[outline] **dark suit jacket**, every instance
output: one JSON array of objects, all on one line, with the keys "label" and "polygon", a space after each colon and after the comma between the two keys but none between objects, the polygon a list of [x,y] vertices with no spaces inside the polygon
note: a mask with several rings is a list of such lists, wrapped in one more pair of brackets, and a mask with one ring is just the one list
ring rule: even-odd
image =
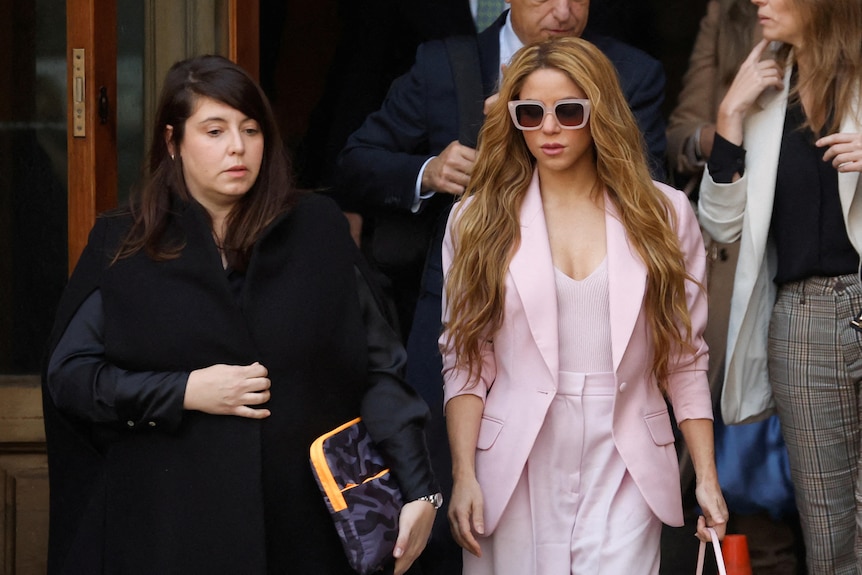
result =
[{"label": "dark suit jacket", "polygon": [[[341,188],[365,208],[377,212],[388,210],[408,211],[413,204],[416,179],[423,163],[430,157],[439,153],[450,143],[458,138],[459,128],[456,88],[444,41],[436,40],[421,45],[417,52],[415,64],[407,73],[394,81],[380,110],[370,115],[359,129],[350,136],[340,158]],[[499,31],[504,21],[503,17],[478,36],[477,42],[485,98],[495,91],[499,69]],[[481,109],[483,101],[475,103]]]},{"label": "dark suit jacket", "polygon": [[365,118],[380,107],[392,82],[408,70],[413,63],[417,48],[421,43],[446,36],[476,34],[467,0],[366,0],[360,3],[353,0],[338,0],[338,23],[341,29],[336,50],[328,70],[324,91],[309,120],[309,127],[297,151],[297,167],[300,184],[307,188],[326,188],[347,210],[349,198],[339,194],[339,189],[334,189],[337,157],[350,134],[360,127]]},{"label": "dark suit jacket", "polygon": [[[439,153],[458,136],[459,120],[454,79],[444,43],[438,40],[425,43],[419,47],[414,65],[409,72],[394,82],[380,110],[370,115],[359,129],[350,136],[340,158],[342,189],[368,210],[409,210],[413,203],[416,179],[423,163],[430,157]],[[663,100],[665,79],[661,63],[644,53],[612,38],[586,32],[583,37],[597,45],[615,65],[620,76],[622,88],[644,135],[651,159],[659,166],[663,165],[666,144],[664,120],[660,109]],[[477,37],[478,48],[485,98],[495,92],[500,68],[499,32],[505,22],[507,12]],[[662,177],[661,167],[654,174]],[[481,109],[483,101],[475,104]]]},{"label": "dark suit jacket", "polygon": [[[309,445],[318,436],[361,413],[410,500],[436,491],[426,456],[401,458],[400,453],[424,453],[422,427],[428,408],[385,365],[378,355],[383,347],[371,329],[355,269],[362,266],[341,214],[330,200],[311,195],[270,226],[256,244],[239,296],[235,294],[221,266],[205,214],[198,205],[177,206],[165,234],[185,244],[179,258],[156,262],[141,253],[108,265],[130,221],[123,215],[99,218],[61,304],[53,337],[55,344],[84,299],[97,288],[102,297],[104,352],[93,365],[78,365],[63,389],[46,380],[44,394],[51,492],[50,573],[351,573],[332,522],[309,467]],[[218,363],[245,365],[258,360],[267,367],[272,384],[271,417],[261,420],[205,414],[166,404],[162,387],[117,386],[116,417],[110,419],[87,417],[95,400],[91,383],[104,369],[183,373]]]}]

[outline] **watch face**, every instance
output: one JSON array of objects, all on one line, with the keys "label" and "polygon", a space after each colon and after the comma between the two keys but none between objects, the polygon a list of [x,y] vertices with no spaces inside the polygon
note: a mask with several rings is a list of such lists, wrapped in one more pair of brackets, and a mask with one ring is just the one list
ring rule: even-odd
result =
[{"label": "watch face", "polygon": [[443,503],[443,498],[442,494],[438,492],[434,494],[424,496],[419,498],[419,500],[427,501],[432,504],[435,510],[440,508]]},{"label": "watch face", "polygon": [[438,509],[442,506],[443,502],[443,497],[441,493],[437,493],[431,496],[431,500],[435,508],[436,509]]}]

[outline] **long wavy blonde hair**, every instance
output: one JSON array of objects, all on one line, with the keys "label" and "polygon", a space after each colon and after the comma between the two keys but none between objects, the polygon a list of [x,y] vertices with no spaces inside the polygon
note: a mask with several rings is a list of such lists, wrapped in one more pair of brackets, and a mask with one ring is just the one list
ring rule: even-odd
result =
[{"label": "long wavy blonde hair", "polygon": [[470,384],[474,386],[481,371],[480,345],[499,329],[504,314],[505,278],[510,260],[520,241],[518,212],[534,170],[534,160],[521,133],[514,127],[508,114],[507,102],[518,98],[525,79],[538,69],[559,69],[581,88],[591,102],[590,126],[594,142],[598,178],[617,209],[630,242],[646,265],[648,274],[645,304],[653,341],[653,373],[660,389],[665,390],[671,352],[683,346],[691,347],[691,324],[684,285],[689,278],[675,231],[675,213],[667,197],[654,186],[649,173],[642,136],[622,92],[613,64],[592,44],[578,38],[556,38],[520,49],[505,71],[498,99],[488,112],[479,139],[476,161],[466,195],[471,201],[457,204],[453,231],[454,259],[446,279],[448,319],[445,329],[445,345],[455,353],[457,368],[468,371]]}]

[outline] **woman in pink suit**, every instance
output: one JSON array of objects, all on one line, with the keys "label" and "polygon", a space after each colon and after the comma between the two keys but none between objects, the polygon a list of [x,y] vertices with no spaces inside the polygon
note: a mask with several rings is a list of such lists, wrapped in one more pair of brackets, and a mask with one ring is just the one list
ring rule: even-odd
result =
[{"label": "woman in pink suit", "polygon": [[685,195],[650,179],[638,129],[621,91],[612,65],[593,45],[576,38],[559,38],[521,49],[506,70],[497,101],[490,107],[480,140],[476,165],[465,199],[452,211],[444,244],[446,278],[445,329],[440,340],[444,360],[445,408],[452,450],[454,485],[449,515],[456,540],[465,548],[464,574],[529,575],[659,573],[661,523],[683,525],[678,469],[667,398],[692,453],[698,480],[697,497],[706,517],[699,520],[698,536],[707,540],[706,525],[715,526],[722,536],[727,513],[717,480],[713,455],[711,402],[706,377],[707,353],[702,337],[706,316],[706,297],[702,287],[705,258],[699,227]]}]

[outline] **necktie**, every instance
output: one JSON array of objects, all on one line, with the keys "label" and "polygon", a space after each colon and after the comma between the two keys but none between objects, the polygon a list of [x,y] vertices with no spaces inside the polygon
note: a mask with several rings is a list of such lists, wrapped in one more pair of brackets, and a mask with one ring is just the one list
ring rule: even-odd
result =
[{"label": "necktie", "polygon": [[476,25],[478,32],[482,31],[495,21],[498,16],[502,13],[506,5],[504,0],[477,0],[477,6]]}]

